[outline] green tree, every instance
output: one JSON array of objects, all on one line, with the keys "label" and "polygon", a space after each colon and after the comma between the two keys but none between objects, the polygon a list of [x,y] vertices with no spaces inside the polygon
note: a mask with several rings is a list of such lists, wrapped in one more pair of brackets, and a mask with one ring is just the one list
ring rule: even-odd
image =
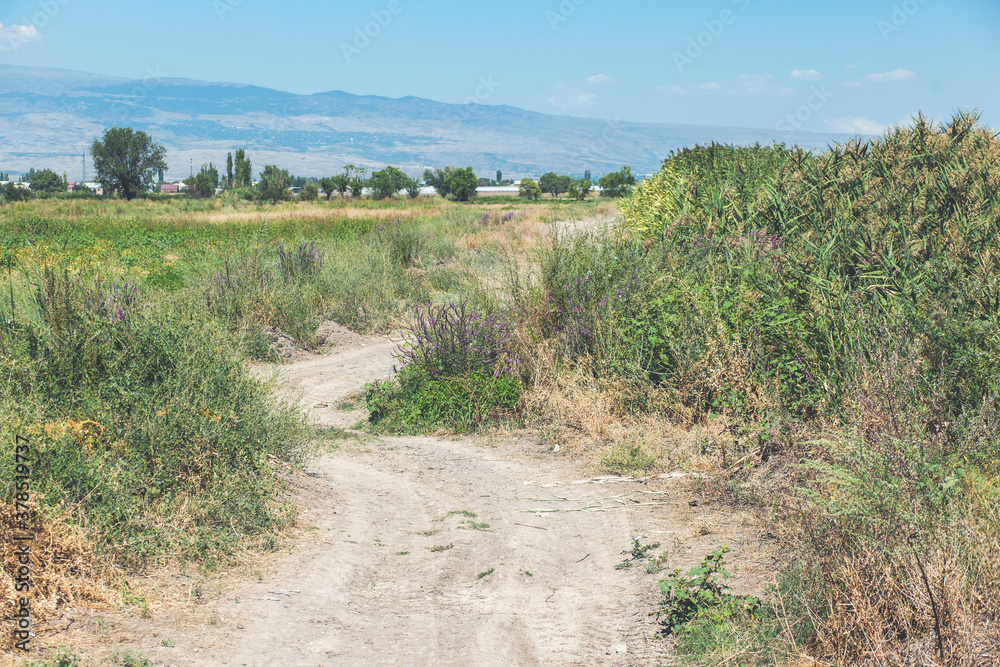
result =
[{"label": "green tree", "polygon": [[289,199],[291,195],[290,190],[290,186],[291,178],[287,170],[281,169],[275,165],[266,165],[264,169],[260,174],[260,180],[258,184],[258,189],[262,199],[269,201],[272,203]]},{"label": "green tree", "polygon": [[558,175],[553,172],[548,172],[540,178],[538,184],[542,191],[550,194],[555,197],[564,192],[567,192],[573,180],[568,176]]},{"label": "green tree", "polygon": [[591,181],[592,183],[592,177],[591,172],[588,168],[588,170],[585,170],[583,179],[587,181]]},{"label": "green tree", "polygon": [[317,185],[313,183],[307,183],[302,187],[302,191],[299,196],[299,199],[303,201],[315,201],[318,199],[319,189]]},{"label": "green tree", "polygon": [[372,193],[372,198],[377,199],[386,199],[391,198],[398,192],[406,188],[410,179],[402,172],[396,168],[391,166],[387,166],[382,170],[373,172],[369,178],[368,185]]},{"label": "green tree", "polygon": [[536,201],[541,197],[542,191],[537,182],[530,178],[526,178],[521,181],[519,189],[519,196],[529,200]]},{"label": "green tree", "polygon": [[235,156],[234,175],[234,187],[238,188],[245,187],[251,187],[253,184],[252,169],[252,164],[250,160],[246,158],[245,149],[238,149]]},{"label": "green tree", "polygon": [[44,169],[39,171],[35,171],[30,182],[31,190],[36,193],[41,194],[52,194],[67,191],[67,186],[65,180],[53,171],[49,169]]},{"label": "green tree", "polygon": [[[234,186],[234,167],[233,156],[231,152],[227,153],[226,177],[222,187],[226,190],[231,190]],[[161,182],[162,180],[162,174],[161,176]]]},{"label": "green tree", "polygon": [[502,172],[501,170],[497,170],[496,175],[496,181],[497,185],[500,185],[503,179],[502,178]]},{"label": "green tree", "polygon": [[423,179],[428,186],[434,187],[438,194],[446,198],[450,193],[447,182],[448,176],[454,171],[454,167],[447,167],[443,169],[437,167],[434,170],[428,169],[424,171]]},{"label": "green tree", "polygon": [[327,200],[329,201],[333,193],[336,192],[336,185],[332,177],[325,177],[320,179],[320,187],[325,195]]},{"label": "green tree", "polygon": [[469,201],[476,197],[477,182],[477,178],[471,166],[463,169],[454,169],[446,176],[445,185],[450,194],[455,200],[460,202]]},{"label": "green tree", "polygon": [[601,177],[598,184],[601,188],[601,196],[616,198],[621,198],[631,193],[632,189],[636,184],[636,180],[629,166],[624,166],[619,172],[612,172]]},{"label": "green tree", "polygon": [[0,196],[8,202],[13,202],[26,201],[32,198],[32,192],[27,188],[21,187],[12,182],[11,182],[0,188]]},{"label": "green tree", "polygon": [[347,176],[348,175],[341,173],[343,174],[338,174],[332,177],[336,191],[340,194],[342,198],[345,198],[347,192],[350,188],[350,181]]},{"label": "green tree", "polygon": [[116,193],[129,200],[152,188],[155,174],[160,169],[166,170],[166,149],[152,141],[148,134],[142,131],[136,131],[129,127],[115,127],[105,130],[102,139],[95,140],[90,148],[97,174],[97,180],[102,184],[105,194]]},{"label": "green tree", "polygon": [[568,193],[570,197],[580,201],[584,201],[591,191],[592,187],[592,182],[588,179],[585,178],[580,180],[572,182],[568,188]]},{"label": "green tree", "polygon": [[188,195],[195,198],[206,198],[214,196],[215,190],[219,184],[219,173],[212,163],[210,163],[202,166],[199,172],[194,176],[188,178],[183,181],[188,187]]},{"label": "green tree", "polygon": [[367,183],[365,177],[368,171],[363,167],[359,167],[352,164],[349,164],[344,166],[344,174],[348,181],[348,186],[353,198],[358,198],[362,196],[363,190]]},{"label": "green tree", "polygon": [[407,193],[410,198],[413,199],[417,198],[420,194],[421,185],[419,181],[416,179],[409,178],[406,187]]}]

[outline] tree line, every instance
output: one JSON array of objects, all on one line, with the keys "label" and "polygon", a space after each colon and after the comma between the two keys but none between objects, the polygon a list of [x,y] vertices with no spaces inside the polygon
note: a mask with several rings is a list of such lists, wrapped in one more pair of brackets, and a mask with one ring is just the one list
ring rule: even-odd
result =
[{"label": "tree line", "polygon": [[[191,197],[213,197],[219,189],[234,192],[239,198],[275,202],[291,199],[293,187],[301,188],[300,200],[317,200],[321,189],[328,201],[335,194],[357,198],[367,189],[373,199],[389,199],[404,191],[412,198],[419,196],[423,184],[434,188],[440,196],[462,202],[473,200],[478,186],[514,184],[497,171],[495,180],[478,178],[471,167],[460,168],[451,166],[424,170],[423,183],[392,166],[368,173],[367,168],[351,164],[345,165],[342,172],[332,176],[315,179],[293,176],[276,165],[265,165],[257,182],[253,181],[253,165],[243,148],[227,154],[225,175],[212,163],[203,164],[199,171],[183,181]],[[165,147],[154,142],[147,133],[127,127],[112,127],[91,144],[91,153],[99,182],[106,194],[116,194],[128,200],[153,191],[157,174],[161,183],[163,173],[167,168]],[[527,200],[539,200],[544,193],[555,197],[566,192],[572,199],[583,200],[592,192],[593,185],[589,169],[581,180],[550,172],[542,175],[538,181],[528,178],[521,180],[519,195]],[[28,199],[33,193],[51,194],[67,191],[67,179],[48,169],[37,171],[32,168],[21,180],[30,183],[30,191],[11,183],[0,189],[0,196],[9,201]],[[620,197],[629,193],[637,181],[627,166],[601,177],[598,182],[603,196]]]}]

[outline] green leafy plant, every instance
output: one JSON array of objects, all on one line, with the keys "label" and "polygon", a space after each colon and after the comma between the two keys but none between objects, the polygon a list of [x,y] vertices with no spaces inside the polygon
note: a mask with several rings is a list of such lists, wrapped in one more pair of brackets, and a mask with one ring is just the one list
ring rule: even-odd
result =
[{"label": "green leafy plant", "polygon": [[725,554],[729,551],[729,547],[722,547],[705,558],[700,565],[692,569],[685,575],[678,569],[659,582],[659,587],[666,598],[657,614],[662,621],[665,633],[683,632],[691,623],[700,622],[720,624],[742,615],[754,616],[761,607],[761,601],[755,597],[730,594],[730,588],[719,580],[720,575],[724,580],[731,575],[724,568]]},{"label": "green leafy plant", "polygon": [[655,543],[642,545],[639,538],[634,538],[632,548],[621,552],[624,555],[629,556],[624,560],[615,566],[615,570],[625,570],[630,569],[637,563],[649,557],[648,552],[659,547],[661,543]]}]

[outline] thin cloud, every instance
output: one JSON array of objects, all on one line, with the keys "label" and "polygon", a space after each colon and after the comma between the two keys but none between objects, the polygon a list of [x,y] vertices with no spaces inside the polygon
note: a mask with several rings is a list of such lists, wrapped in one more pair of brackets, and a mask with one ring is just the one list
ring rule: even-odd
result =
[{"label": "thin cloud", "polygon": [[16,50],[23,45],[40,39],[40,35],[34,25],[11,25],[5,26],[0,22],[0,51]]},{"label": "thin cloud", "polygon": [[793,69],[789,76],[793,80],[815,82],[824,81],[824,76],[818,70],[810,69],[805,70]]},{"label": "thin cloud", "polygon": [[846,117],[824,122],[826,127],[833,132],[852,134],[876,135],[881,134],[886,130],[887,125],[879,122],[862,117]]},{"label": "thin cloud", "polygon": [[865,80],[878,83],[906,81],[916,78],[916,74],[912,71],[904,69],[898,69],[888,72],[867,74]]},{"label": "thin cloud", "polygon": [[662,93],[675,95],[692,94],[712,94],[717,93],[733,95],[786,95],[795,91],[791,88],[774,86],[770,75],[761,75],[741,74],[732,80],[697,83],[684,86],[675,85],[658,87],[657,91]]},{"label": "thin cloud", "polygon": [[592,107],[598,95],[588,93],[584,93],[578,89],[572,88],[563,84],[556,84],[555,91],[548,99],[549,103],[553,106],[562,110],[585,109]]},{"label": "thin cloud", "polygon": [[588,84],[609,84],[614,82],[613,78],[607,75],[603,74],[599,74],[597,75],[591,76],[586,79]]}]

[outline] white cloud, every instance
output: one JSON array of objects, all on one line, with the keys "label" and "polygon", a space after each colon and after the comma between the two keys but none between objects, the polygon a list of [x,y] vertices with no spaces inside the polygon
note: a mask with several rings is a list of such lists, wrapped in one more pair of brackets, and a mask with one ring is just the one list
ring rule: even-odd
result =
[{"label": "white cloud", "polygon": [[904,69],[897,69],[889,72],[868,74],[865,78],[868,81],[879,83],[888,82],[908,81],[913,79],[917,76],[914,72]]},{"label": "white cloud", "polygon": [[881,134],[886,130],[887,125],[879,122],[861,117],[846,117],[824,122],[828,129],[835,132],[851,134],[863,134],[874,135]]},{"label": "white cloud", "polygon": [[761,75],[741,74],[732,80],[707,82],[691,84],[684,86],[675,85],[658,87],[657,91],[662,93],[679,95],[684,94],[705,94],[720,93],[734,95],[784,95],[794,92],[792,88],[774,86],[770,75]]},{"label": "white cloud", "polygon": [[599,74],[597,75],[591,76],[586,79],[588,84],[609,84],[614,82],[613,78],[607,75],[603,74]]},{"label": "white cloud", "polygon": [[5,26],[0,22],[0,51],[16,50],[23,45],[39,39],[40,35],[35,26],[31,25],[26,26],[22,25],[11,25]]},{"label": "white cloud", "polygon": [[804,70],[794,69],[789,75],[791,79],[801,81],[808,81],[815,82],[822,81],[824,77],[821,72],[813,69]]},{"label": "white cloud", "polygon": [[569,87],[563,84],[556,84],[555,91],[548,99],[549,103],[555,107],[563,110],[580,109],[587,109],[593,106],[594,102],[596,101],[597,95],[589,93],[584,93],[577,89]]}]

